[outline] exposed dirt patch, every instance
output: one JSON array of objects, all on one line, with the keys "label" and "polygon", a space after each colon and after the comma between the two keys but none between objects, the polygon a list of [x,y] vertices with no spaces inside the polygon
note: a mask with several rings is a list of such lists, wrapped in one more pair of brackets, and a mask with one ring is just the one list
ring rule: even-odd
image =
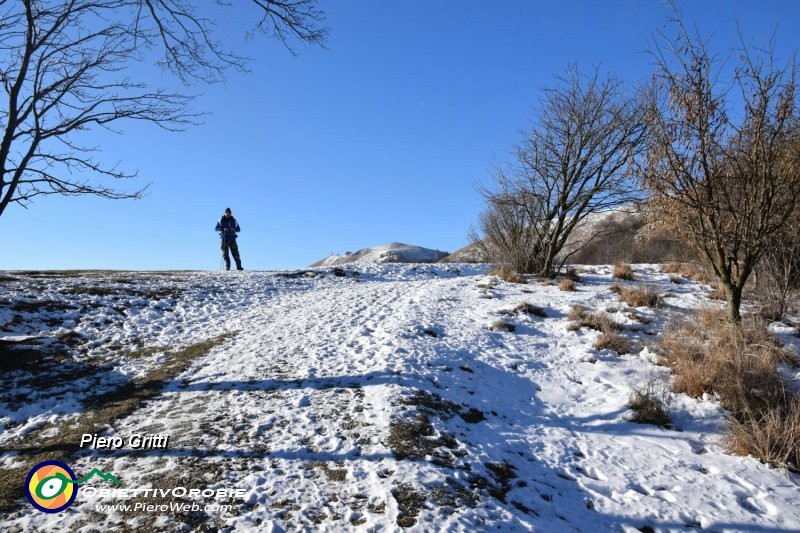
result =
[{"label": "exposed dirt patch", "polygon": [[[8,512],[16,508],[24,495],[20,479],[24,479],[30,469],[39,462],[46,460],[65,460],[79,448],[80,436],[85,433],[98,433],[118,419],[131,413],[159,392],[165,383],[187,369],[191,363],[236,334],[227,333],[170,353],[168,359],[160,366],[152,370],[144,377],[110,392],[90,398],[87,403],[90,408],[75,419],[47,426],[30,434],[25,438],[1,447],[0,452],[17,452],[16,459],[24,464],[15,468],[0,468],[0,512]],[[48,434],[44,439],[41,434]]]},{"label": "exposed dirt patch", "polygon": [[404,528],[413,527],[416,523],[416,518],[426,502],[426,497],[424,492],[418,490],[411,484],[404,483],[398,486],[391,492],[398,504],[399,512],[396,521],[397,525]]},{"label": "exposed dirt patch", "polygon": [[485,465],[492,475],[497,485],[488,488],[489,493],[501,502],[506,503],[506,495],[511,488],[510,484],[510,480],[517,477],[513,466],[505,462],[488,462]]}]

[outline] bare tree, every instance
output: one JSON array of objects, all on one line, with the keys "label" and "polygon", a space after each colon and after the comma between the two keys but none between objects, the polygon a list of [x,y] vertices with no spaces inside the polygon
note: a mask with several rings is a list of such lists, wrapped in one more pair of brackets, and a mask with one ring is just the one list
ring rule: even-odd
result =
[{"label": "bare tree", "polygon": [[[484,236],[481,241],[490,257],[520,272],[549,276],[566,261],[568,254],[559,256],[574,230],[591,215],[631,202],[637,196],[628,172],[633,160],[641,151],[644,126],[637,99],[627,94],[622,83],[611,77],[601,78],[597,70],[590,76],[582,76],[573,66],[555,87],[545,90],[532,126],[520,145],[516,147],[512,164],[498,166],[493,175],[494,188],[482,190],[488,206],[481,218],[480,229]],[[572,243],[571,254],[580,249],[579,243]]]},{"label": "bare tree", "polygon": [[[55,194],[70,195],[90,194],[113,199],[141,197],[143,189],[127,193],[102,184],[103,178],[122,179],[136,175],[103,164],[92,158],[98,147],[81,145],[79,135],[87,130],[114,127],[126,121],[145,121],[173,131],[191,123],[197,116],[187,111],[191,95],[154,87],[130,77],[129,68],[160,52],[160,64],[175,74],[183,83],[220,81],[228,68],[245,69],[247,59],[227,51],[213,37],[212,21],[200,15],[193,0],[0,0],[0,81],[7,97],[0,107],[0,216],[12,202],[25,206],[36,196]],[[327,30],[318,26],[324,16],[316,7],[316,0],[241,0],[255,8],[253,31],[271,34],[289,47],[293,39],[314,44],[323,44]],[[232,0],[218,0],[204,4],[204,9],[233,6]]]},{"label": "bare tree", "polygon": [[[724,82],[724,63],[712,55],[706,42],[688,32],[677,17],[678,36],[672,40],[662,34],[652,50],[658,66],[649,97],[648,116],[650,136],[649,153],[643,174],[656,206],[667,224],[696,248],[711,267],[726,291],[730,318],[739,322],[743,288],[756,265],[797,211],[800,194],[800,152],[798,142],[798,111],[796,95],[796,69],[793,61],[778,65],[771,50],[752,50],[743,45],[732,67],[732,79]],[[735,100],[743,104],[740,112],[729,112]]]},{"label": "bare tree", "polygon": [[800,287],[800,217],[796,214],[783,230],[773,238],[773,242],[766,249],[753,274],[753,290],[755,302],[761,307],[759,312],[762,317],[772,320],[781,320],[789,308],[793,298]]}]

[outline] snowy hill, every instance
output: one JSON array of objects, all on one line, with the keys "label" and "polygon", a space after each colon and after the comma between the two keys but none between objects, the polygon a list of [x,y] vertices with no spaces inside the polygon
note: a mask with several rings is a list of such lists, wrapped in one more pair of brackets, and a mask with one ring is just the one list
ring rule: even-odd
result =
[{"label": "snowy hill", "polygon": [[[601,266],[585,271],[574,293],[544,283],[510,284],[486,274],[486,266],[359,264],[347,269],[320,268],[296,272],[0,272],[0,525],[4,531],[154,530],[161,531],[386,531],[411,526],[417,531],[686,531],[800,531],[800,477],[724,451],[723,412],[712,396],[699,400],[674,394],[669,412],[676,429],[633,423],[628,403],[632,389],[666,373],[648,347],[668,320],[707,304],[710,287],[687,280],[676,285],[655,265],[635,265],[637,279],[659,289],[666,303],[658,309],[628,307],[612,291],[611,267]],[[97,478],[81,483],[69,510],[51,515],[32,508],[21,490],[33,465],[53,458],[67,463],[78,478],[96,469],[117,476],[121,486]],[[573,326],[567,316],[574,304],[609,314],[633,348],[627,355],[593,347],[599,332]],[[129,442],[133,435],[169,435],[167,448],[134,449]],[[120,439],[120,448],[79,447],[83,434]],[[513,327],[513,331],[493,331],[498,319]]]},{"label": "snowy hill", "polygon": [[439,260],[442,263],[485,263],[489,262],[488,258],[484,254],[477,243],[472,243],[464,247]]},{"label": "snowy hill", "polygon": [[448,255],[447,252],[394,242],[375,247],[363,249],[353,253],[347,253],[343,255],[332,255],[311,265],[311,267],[331,266],[358,263],[362,264],[369,263],[433,263]]}]

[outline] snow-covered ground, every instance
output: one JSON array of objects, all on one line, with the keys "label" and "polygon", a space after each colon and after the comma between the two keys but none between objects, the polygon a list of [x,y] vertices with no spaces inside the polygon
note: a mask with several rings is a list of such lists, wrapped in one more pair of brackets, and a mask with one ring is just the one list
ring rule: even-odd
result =
[{"label": "snow-covered ground", "polygon": [[[421,531],[526,530],[546,531],[800,531],[800,477],[747,458],[725,454],[722,430],[724,415],[716,401],[674,396],[669,410],[676,429],[632,423],[627,405],[632,389],[666,377],[650,347],[667,320],[707,304],[708,287],[688,281],[673,285],[657,265],[635,265],[636,283],[658,285],[666,303],[658,309],[629,309],[609,288],[613,282],[609,266],[588,267],[575,292],[561,292],[556,285],[507,283],[486,274],[487,267],[476,265],[358,265],[337,276],[328,267],[299,272],[243,272],[4,274],[0,287],[0,339],[43,343],[62,355],[57,368],[22,367],[3,371],[0,381],[1,468],[18,467],[22,458],[13,450],[41,432],[84,416],[90,399],[152,374],[176,350],[223,333],[236,332],[167,383],[135,410],[108,424],[101,436],[170,435],[168,449],[77,450],[65,460],[80,477],[95,468],[118,476],[124,489],[191,487],[244,491],[229,507],[200,496],[201,509],[164,511],[159,505],[175,502],[175,494],[128,498],[102,496],[99,478],[81,485],[75,504],[60,514],[44,514],[24,501],[0,519],[3,531],[176,530],[398,530],[407,525]],[[585,328],[572,332],[566,315],[574,303],[606,313],[621,324],[636,353],[625,355],[592,347],[599,333]],[[511,311],[523,301],[544,309],[546,318]],[[514,332],[491,331],[489,326],[501,319],[515,326]],[[118,504],[153,504],[151,510],[99,507]]]}]

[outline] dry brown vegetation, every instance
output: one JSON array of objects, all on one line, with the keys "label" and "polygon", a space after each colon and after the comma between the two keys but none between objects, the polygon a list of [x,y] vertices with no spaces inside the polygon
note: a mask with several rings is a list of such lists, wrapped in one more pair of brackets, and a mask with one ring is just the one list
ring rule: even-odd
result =
[{"label": "dry brown vegetation", "polygon": [[674,326],[666,332],[659,346],[663,359],[662,363],[671,368],[675,375],[671,388],[674,393],[685,393],[697,399],[705,393],[714,394],[730,415],[729,449],[733,452],[752,454],[762,460],[782,467],[797,459],[797,433],[800,426],[796,395],[792,394],[778,371],[779,363],[797,364],[796,358],[784,351],[760,321],[748,317],[739,324],[732,323],[721,309],[704,309],[699,312],[695,321]]},{"label": "dry brown vegetation", "polygon": [[614,262],[613,269],[613,277],[618,279],[627,280],[633,280],[633,271],[631,265],[623,262]]},{"label": "dry brown vegetation", "polygon": [[495,266],[489,271],[489,275],[494,275],[499,277],[505,281],[512,283],[524,284],[528,282],[526,280],[522,275],[510,268],[506,266]]},{"label": "dry brown vegetation", "polygon": [[726,294],[725,289],[722,285],[717,283],[714,287],[711,293],[708,295],[709,299],[715,300],[726,301]]},{"label": "dry brown vegetation", "polygon": [[513,324],[501,320],[497,320],[490,325],[489,328],[491,331],[508,332],[514,332],[516,328]]},{"label": "dry brown vegetation", "polygon": [[543,318],[547,318],[547,313],[540,307],[531,304],[527,302],[522,302],[515,307],[512,311],[512,313],[517,314],[526,314]]},{"label": "dry brown vegetation", "polygon": [[634,412],[631,421],[658,425],[664,427],[672,427],[671,421],[667,413],[671,398],[669,389],[667,383],[663,380],[659,380],[655,376],[651,375],[642,387],[634,389],[629,400],[629,406]]},{"label": "dry brown vegetation", "polygon": [[705,268],[695,263],[688,263],[672,261],[662,265],[662,272],[670,274],[676,274],[688,279],[702,283],[709,283],[712,281],[712,277],[708,274]]},{"label": "dry brown vegetation", "polygon": [[629,352],[630,350],[629,344],[626,338],[619,334],[615,328],[609,325],[608,325],[601,330],[601,334],[596,341],[594,347],[599,350],[609,349],[616,352],[621,355]]},{"label": "dry brown vegetation", "polygon": [[728,418],[728,431],[727,446],[730,451],[739,455],[751,455],[771,464],[782,466],[793,464],[796,471],[800,466],[800,400],[795,396],[782,405],[762,410],[749,410]]},{"label": "dry brown vegetation", "polygon": [[588,313],[582,305],[577,304],[573,305],[566,318],[572,322],[568,326],[568,330],[573,331],[577,331],[582,327],[586,327],[600,332],[601,334],[595,343],[595,348],[599,350],[610,349],[620,354],[628,353],[629,349],[629,345],[627,339],[618,333],[622,327],[612,320],[610,316],[604,313]]},{"label": "dry brown vegetation", "polygon": [[660,295],[656,287],[647,285],[631,288],[621,288],[619,293],[621,302],[622,301],[633,307],[658,307],[660,304]]},{"label": "dry brown vegetation", "polygon": [[559,288],[561,291],[570,292],[575,291],[575,282],[568,278],[562,278],[559,282]]}]

